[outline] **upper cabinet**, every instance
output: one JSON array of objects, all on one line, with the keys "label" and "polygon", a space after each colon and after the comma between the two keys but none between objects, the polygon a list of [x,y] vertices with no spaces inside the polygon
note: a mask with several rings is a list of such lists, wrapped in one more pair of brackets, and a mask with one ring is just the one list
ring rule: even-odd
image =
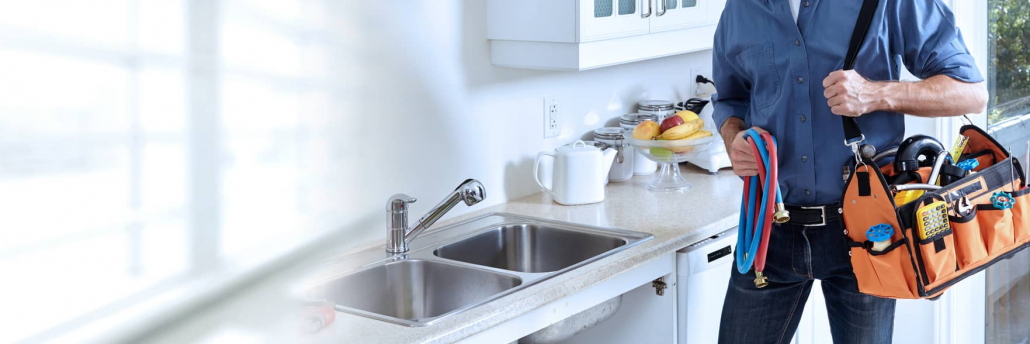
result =
[{"label": "upper cabinet", "polygon": [[650,28],[649,32],[653,33],[665,31],[684,29],[700,26],[715,25],[718,19],[712,14],[720,14],[722,7],[720,6],[718,12],[712,11],[713,0],[653,0],[657,3],[654,17],[650,19]]},{"label": "upper cabinet", "polygon": [[571,17],[564,20],[573,20],[579,23],[579,42],[584,42],[645,34],[649,33],[649,21],[646,16],[654,13],[653,9],[646,8],[648,0],[559,0],[558,2],[579,2],[578,17]]},{"label": "upper cabinet", "polygon": [[568,70],[584,70],[701,50],[710,49],[717,21],[726,0],[488,0],[487,13],[488,37],[491,41],[491,58],[494,65],[521,68]]}]

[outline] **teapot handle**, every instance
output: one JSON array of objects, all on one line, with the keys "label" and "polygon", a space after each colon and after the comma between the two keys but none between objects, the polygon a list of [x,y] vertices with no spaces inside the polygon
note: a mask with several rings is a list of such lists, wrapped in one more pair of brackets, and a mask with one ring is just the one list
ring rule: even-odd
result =
[{"label": "teapot handle", "polygon": [[550,153],[544,152],[540,152],[534,164],[534,168],[533,173],[534,179],[540,188],[547,193],[553,197],[554,197],[553,190],[544,186],[541,181],[538,174],[539,168],[541,161],[544,156],[548,156],[552,158],[552,159],[556,159],[555,155]]}]

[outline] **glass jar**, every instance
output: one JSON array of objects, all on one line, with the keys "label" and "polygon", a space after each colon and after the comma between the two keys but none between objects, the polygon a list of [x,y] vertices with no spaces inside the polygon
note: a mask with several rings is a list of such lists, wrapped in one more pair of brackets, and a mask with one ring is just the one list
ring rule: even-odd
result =
[{"label": "glass jar", "polygon": [[674,102],[665,100],[646,100],[638,103],[637,106],[638,113],[647,113],[656,115],[658,119],[656,122],[660,122],[666,118],[676,113]]},{"label": "glass jar", "polygon": [[[657,169],[657,163],[651,160],[645,156],[634,147],[630,147],[627,149],[633,153],[633,170],[635,175],[647,175],[655,173]],[[658,122],[657,115],[645,113],[632,113],[623,115],[620,117],[620,127],[626,130],[627,133],[631,133],[639,123],[648,120]]]},{"label": "glass jar", "polygon": [[625,129],[620,127],[605,127],[597,129],[593,132],[595,141],[605,143],[610,147],[617,150],[616,157],[609,172],[608,177],[609,181],[614,182],[622,182],[630,180],[634,174],[634,165],[635,155],[632,147],[625,141],[624,137]]}]

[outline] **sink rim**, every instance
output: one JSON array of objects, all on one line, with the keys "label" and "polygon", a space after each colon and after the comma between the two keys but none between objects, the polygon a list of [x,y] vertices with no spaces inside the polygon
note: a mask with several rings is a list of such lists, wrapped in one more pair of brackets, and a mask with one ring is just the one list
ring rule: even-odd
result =
[{"label": "sink rim", "polygon": [[[593,226],[501,212],[490,212],[425,232],[420,238],[411,242],[411,251],[402,255],[387,254],[381,246],[376,246],[346,255],[331,257],[326,263],[314,267],[310,270],[325,271],[303,283],[301,289],[305,292],[322,283],[342,278],[394,262],[409,260],[421,260],[442,263],[516,277],[522,283],[479,301],[434,317],[411,320],[398,318],[348,307],[337,304],[334,308],[339,311],[389,323],[411,327],[425,327],[533,286],[554,277],[582,267],[637,246],[654,238],[654,234],[617,228]],[[532,273],[507,270],[448,259],[436,256],[435,251],[440,247],[464,240],[501,226],[527,224],[543,225],[555,228],[624,239],[627,243],[557,271]],[[499,222],[490,218],[499,218]]]},{"label": "sink rim", "polygon": [[[631,244],[643,242],[654,236],[649,234],[641,236],[637,233],[647,234],[642,232],[635,232],[618,229],[585,228],[579,225],[564,223],[534,223],[523,221],[510,221],[483,228],[445,243],[437,245],[432,251],[433,256],[440,259],[513,273],[534,274],[560,274],[597,260],[625,249]],[[439,255],[439,249],[458,244],[495,230],[503,230],[508,227],[525,225],[573,232],[589,235],[622,240],[623,244],[590,257],[561,269],[552,271],[528,272],[506,269],[462,261],[445,257]]]}]

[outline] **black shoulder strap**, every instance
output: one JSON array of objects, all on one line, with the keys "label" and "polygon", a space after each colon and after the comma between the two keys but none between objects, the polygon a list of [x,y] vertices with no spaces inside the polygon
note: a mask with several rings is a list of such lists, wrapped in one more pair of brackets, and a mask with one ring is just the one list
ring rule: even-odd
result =
[{"label": "black shoulder strap", "polygon": [[[864,0],[863,5],[861,9],[850,41],[843,68],[845,70],[850,70],[854,68],[856,58],[863,41],[864,41],[870,26],[878,4],[879,0]],[[864,138],[860,128],[855,118],[851,117],[842,116],[845,139],[846,144],[861,142]]]}]

